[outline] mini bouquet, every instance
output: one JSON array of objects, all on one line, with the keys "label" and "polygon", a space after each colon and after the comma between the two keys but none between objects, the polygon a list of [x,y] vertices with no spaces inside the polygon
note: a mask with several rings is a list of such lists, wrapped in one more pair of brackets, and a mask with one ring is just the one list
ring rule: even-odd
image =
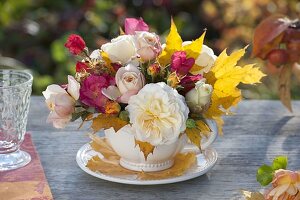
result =
[{"label": "mini bouquet", "polygon": [[230,113],[229,109],[241,100],[241,92],[237,87],[240,83],[249,84],[259,83],[264,74],[252,64],[238,67],[237,63],[244,54],[246,48],[241,49],[229,55],[224,51],[217,57],[211,48],[203,44],[205,32],[197,39],[193,41],[182,41],[173,20],[165,44],[162,44],[159,36],[149,30],[149,26],[142,19],[126,18],[124,32],[120,27],[120,35],[104,45],[90,53],[83,39],[79,35],[71,34],[65,45],[73,55],[80,58],[76,65],[76,76],[68,76],[68,85],[51,85],[43,92],[48,106],[51,111],[47,122],[52,122],[55,127],[62,128],[71,121],[80,118],[84,121],[92,121],[91,129],[96,132],[103,129],[115,135],[125,131],[134,137],[136,143],[140,148],[146,159],[156,146],[174,144],[181,136],[186,135],[189,141],[200,148],[202,136],[207,136],[211,131],[205,119],[215,120],[218,126],[219,133],[222,133],[223,121],[221,116]]}]

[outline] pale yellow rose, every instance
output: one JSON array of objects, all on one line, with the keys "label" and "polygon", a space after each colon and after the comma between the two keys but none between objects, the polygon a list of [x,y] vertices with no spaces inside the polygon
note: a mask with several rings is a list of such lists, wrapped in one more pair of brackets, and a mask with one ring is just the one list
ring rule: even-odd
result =
[{"label": "pale yellow rose", "polygon": [[129,100],[128,105],[126,109],[129,113],[130,122],[135,131],[135,138],[141,141],[148,142],[155,146],[157,145],[170,144],[176,141],[181,133],[185,131],[186,127],[186,121],[188,117],[189,110],[186,104],[185,105],[184,97],[178,94],[177,90],[174,89],[162,82],[160,83],[155,83],[147,84],[139,91],[137,95],[132,96]]}]

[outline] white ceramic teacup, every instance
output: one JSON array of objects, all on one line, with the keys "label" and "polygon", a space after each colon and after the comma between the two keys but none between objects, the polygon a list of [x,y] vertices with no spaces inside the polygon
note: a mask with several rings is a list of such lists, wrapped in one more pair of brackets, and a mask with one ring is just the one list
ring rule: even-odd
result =
[{"label": "white ceramic teacup", "polygon": [[[116,133],[113,128],[105,130],[105,135],[108,141],[116,153],[121,157],[120,161],[120,165],[128,169],[136,171],[158,171],[166,169],[171,167],[174,162],[174,158],[176,154],[182,151],[197,151],[197,147],[193,145],[188,143],[186,135],[182,135],[177,141],[171,144],[166,145],[162,145],[156,146],[153,152],[148,155],[147,159],[144,158],[144,154],[140,150],[139,146],[135,144],[135,139],[132,133],[130,133],[131,129],[129,124],[121,129]],[[202,140],[201,145],[202,149],[206,148],[213,143],[217,136],[217,128],[215,122],[207,119],[207,124],[211,127],[212,132],[208,139]]]}]

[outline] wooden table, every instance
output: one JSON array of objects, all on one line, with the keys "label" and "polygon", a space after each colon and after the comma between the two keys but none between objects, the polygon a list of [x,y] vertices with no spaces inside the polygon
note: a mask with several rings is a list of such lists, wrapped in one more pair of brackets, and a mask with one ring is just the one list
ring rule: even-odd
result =
[{"label": "wooden table", "polygon": [[52,191],[54,198],[60,200],[86,200],[90,199],[107,200],[119,199],[121,200],[134,199],[138,200],[145,199],[167,199],[218,200],[241,199],[240,189],[257,190],[262,189],[256,181],[256,171],[258,167],[264,163],[270,163],[276,155],[287,155],[289,158],[289,169],[300,169],[300,101],[293,102],[294,114],[289,113],[281,104],[279,101],[259,101],[257,100],[245,101],[240,104],[236,115],[225,118],[224,136],[218,138],[213,145],[219,153],[219,158],[217,163],[213,170],[207,174],[191,180],[179,183],[156,186],[134,186],[108,182],[91,176],[82,171],[77,165],[75,159],[77,151],[81,146],[89,141],[85,130],[77,130],[80,122],[70,124],[66,129],[60,130],[53,128],[50,124],[46,124],[46,120],[48,113],[43,97],[32,97],[27,130],[32,133],[34,142],[40,155],[44,170]]}]

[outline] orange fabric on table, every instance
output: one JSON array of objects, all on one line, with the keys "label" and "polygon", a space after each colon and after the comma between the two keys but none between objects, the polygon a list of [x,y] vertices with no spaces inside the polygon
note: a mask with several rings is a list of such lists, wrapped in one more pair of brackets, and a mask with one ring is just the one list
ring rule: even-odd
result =
[{"label": "orange fabric on table", "polygon": [[31,136],[28,132],[25,136],[24,141],[21,146],[21,149],[24,150],[31,155],[31,162],[25,167],[10,171],[0,172],[0,200],[51,200],[53,199],[50,188],[45,176],[43,168],[41,164],[40,159],[32,141]]}]

